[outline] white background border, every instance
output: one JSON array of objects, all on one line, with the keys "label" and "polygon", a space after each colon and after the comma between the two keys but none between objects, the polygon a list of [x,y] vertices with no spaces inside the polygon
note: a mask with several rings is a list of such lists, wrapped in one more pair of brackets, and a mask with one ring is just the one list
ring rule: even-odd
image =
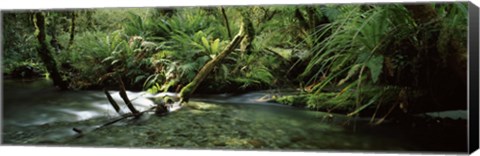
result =
[{"label": "white background border", "polygon": [[[40,0],[18,0],[6,1],[0,1],[0,10],[6,10],[45,9],[57,9],[80,8],[91,8],[134,7],[172,6],[199,6],[222,5],[244,5],[267,4],[301,4],[324,3],[383,3],[406,2],[446,2],[441,0],[265,0],[261,1],[257,0],[237,0],[233,1],[227,0],[222,1],[218,0],[130,0]],[[421,155],[423,156],[432,154],[419,153],[415,154],[375,153],[362,153],[358,152],[352,153],[315,152],[289,152],[267,151],[259,151],[205,150],[181,150],[171,149],[167,150],[163,149],[140,149],[118,148],[90,148],[68,147],[24,146],[10,146],[0,145],[0,151],[1,155],[26,155],[35,156],[39,155],[60,156],[92,156],[97,155],[106,156],[110,155],[121,156],[171,156],[190,155],[194,156],[213,155],[228,155],[235,156],[246,155],[250,156],[263,155],[273,155],[278,156],[289,155],[299,155],[303,156],[318,155],[378,155]],[[471,0],[478,6],[480,6],[478,0]],[[478,151],[474,155],[480,155]]]}]

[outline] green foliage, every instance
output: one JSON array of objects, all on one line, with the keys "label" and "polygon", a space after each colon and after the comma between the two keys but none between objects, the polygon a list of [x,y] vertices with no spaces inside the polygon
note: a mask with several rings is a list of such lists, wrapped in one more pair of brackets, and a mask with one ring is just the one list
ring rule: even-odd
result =
[{"label": "green foliage", "polygon": [[112,48],[109,36],[105,33],[101,32],[85,32],[87,33],[78,34],[75,42],[69,51],[58,54],[57,59],[58,57],[59,62],[69,62],[73,68],[77,71],[76,76],[71,77],[73,81],[75,87],[81,88],[85,87],[89,87],[91,85],[95,85],[99,77],[106,73],[106,67],[101,65],[103,59],[109,56]]},{"label": "green foliage", "polygon": [[[350,82],[344,90],[356,85],[357,91],[353,92],[357,106],[361,105],[362,93],[361,88],[363,77],[371,76],[365,83],[377,83],[383,66],[383,51],[386,47],[385,40],[391,32],[393,23],[383,22],[388,20],[388,15],[389,9],[384,7],[375,7],[367,11],[361,11],[360,6],[344,6],[348,9],[341,15],[337,16],[337,20],[331,23],[323,29],[320,29],[319,33],[331,32],[333,34],[312,48],[312,59],[302,76],[313,75],[309,82],[314,82],[322,76],[328,75],[321,83],[316,84],[314,88],[315,92],[319,98],[323,98],[319,92],[326,85],[333,82],[345,74],[347,75],[337,84],[341,85],[346,82]],[[341,98],[337,97],[330,100],[341,100],[335,102],[329,101],[324,104],[334,103],[339,104],[351,98]],[[320,101],[322,100],[313,98],[310,102]],[[316,73],[311,73],[315,67],[318,69]],[[364,69],[368,69],[370,74],[368,76]],[[313,108],[319,104],[310,103]]]},{"label": "green foliage", "polygon": [[[318,101],[322,101],[321,91],[325,86],[336,84],[346,90],[357,88],[353,95],[356,109],[352,114],[356,114],[360,111],[373,104],[379,104],[379,97],[386,90],[378,89],[369,96],[364,94],[367,90],[365,86],[379,85],[387,82],[382,79],[382,75],[390,74],[390,76],[395,76],[393,71],[400,73],[423,70],[420,60],[424,56],[414,57],[408,56],[409,51],[426,49],[428,45],[423,45],[417,36],[413,35],[421,31],[425,34],[429,35],[433,34],[436,30],[427,30],[433,26],[425,25],[416,25],[411,16],[403,5],[372,5],[367,9],[363,8],[359,5],[347,5],[339,7],[335,14],[333,22],[326,25],[312,33],[310,39],[321,35],[318,34],[330,34],[327,38],[315,43],[309,51],[310,60],[301,77],[305,78],[309,78],[308,84],[313,85],[313,97],[318,96],[319,99],[313,99],[312,102]],[[466,24],[465,20],[466,18],[463,4],[446,4],[441,6],[439,10],[445,9],[444,7],[451,7],[449,14],[444,12],[444,21],[443,26],[444,30],[440,35],[444,37],[448,36],[453,37],[449,32],[458,32],[467,27],[458,26],[456,30],[453,26],[446,23],[455,22]],[[406,49],[407,43],[413,43],[416,49]],[[440,40],[440,47],[445,45],[449,41],[445,40]],[[318,104],[313,104],[313,106],[318,106]],[[388,58],[388,62],[384,61]]]},{"label": "green foliage", "polygon": [[235,76],[233,79],[234,82],[240,83],[242,88],[253,87],[259,87],[262,85],[272,85],[275,78],[272,74],[271,72],[264,63],[274,63],[272,62],[268,62],[260,60],[258,60],[258,56],[253,55],[251,56],[247,56],[245,65],[240,67],[240,76]]},{"label": "green foliage", "polygon": [[[442,18],[440,35],[439,36],[439,42],[437,45],[442,57],[444,64],[448,56],[450,55],[451,51],[448,46],[453,46],[448,44],[453,38],[458,45],[454,45],[461,47],[466,48],[467,42],[468,27],[467,23],[468,19],[468,7],[466,3],[455,3],[451,5],[441,5],[437,10]],[[466,54],[462,58],[466,61]]]},{"label": "green foliage", "polygon": [[286,96],[282,96],[278,98],[275,99],[275,101],[279,103],[288,105],[298,107],[305,107],[308,99],[308,95],[288,95]]},{"label": "green foliage", "polygon": [[[191,81],[200,69],[205,63],[213,58],[223,50],[228,41],[221,38],[228,38],[227,32],[221,31],[225,29],[219,20],[200,9],[179,9],[177,13],[170,18],[159,23],[161,29],[169,33],[163,37],[168,40],[161,42],[166,46],[152,58],[152,62],[157,67],[157,72],[153,75],[151,75],[149,81],[145,85],[146,88],[152,87],[151,91],[165,91],[172,86],[183,84],[184,85]],[[257,86],[267,84],[271,84],[274,78],[267,67],[262,64],[254,63],[246,63],[253,65],[248,67],[237,65],[249,58],[250,62],[254,62],[256,56],[247,57],[243,57],[239,60],[233,56],[227,57],[226,62],[233,61],[230,63],[225,63],[214,69],[212,76],[207,77],[207,79],[213,79],[216,83],[209,87],[217,85],[223,86],[234,83],[245,88],[251,86]],[[244,69],[239,72],[231,72],[234,71],[240,71],[240,67]],[[154,85],[159,83],[162,85]]]},{"label": "green foliage", "polygon": [[[142,41],[133,39],[131,44],[129,44],[128,36],[120,31],[115,31],[114,33],[108,34],[101,32],[89,32],[78,34],[75,42],[69,50],[69,51],[59,54],[58,57],[62,62],[69,62],[76,72],[77,75],[73,77],[75,86],[81,88],[96,86],[101,85],[103,81],[111,77],[115,73],[131,78],[131,81],[125,82],[129,85],[135,86],[143,83],[150,71],[150,60],[144,57],[149,54],[148,50],[142,46]],[[97,66],[92,66],[93,63]]]},{"label": "green foliage", "polygon": [[37,57],[36,48],[38,45],[35,35],[30,32],[34,32],[33,22],[31,19],[34,15],[26,12],[22,12],[20,13],[2,13],[3,18],[2,45],[2,66],[5,73],[9,73],[14,69],[19,66],[32,63],[35,64],[41,60]]},{"label": "green foliage", "polygon": [[316,110],[326,110],[330,111],[335,110],[335,111],[339,110],[343,111],[351,109],[354,104],[352,98],[352,94],[346,93],[342,94],[332,93],[319,93],[321,94],[314,95],[310,95],[306,103],[308,108]]},{"label": "green foliage", "polygon": [[161,80],[165,79],[164,85],[162,85],[161,90],[165,90],[179,83],[185,84],[189,82],[193,79],[200,68],[208,61],[215,57],[225,45],[225,42],[221,42],[218,38],[213,40],[210,36],[208,36],[202,31],[198,31],[191,37],[183,32],[176,35],[172,36],[172,40],[163,42],[163,44],[172,46],[163,46],[164,50],[161,51],[154,56],[151,61],[157,68],[157,72],[149,81],[144,87],[148,88],[149,87]]},{"label": "green foliage", "polygon": [[341,112],[350,111],[354,106],[353,97],[348,93],[341,94],[329,92],[327,93],[321,93],[317,95],[310,95],[306,94],[296,95],[292,95],[282,96],[274,100],[279,103],[297,107],[303,107],[314,110],[318,110],[336,112]]},{"label": "green foliage", "polygon": [[[320,30],[318,33],[322,33],[322,31],[331,31],[334,33],[323,41],[318,44],[309,51],[313,52],[311,61],[302,76],[305,76],[313,74],[314,76],[311,81],[324,74],[319,72],[325,72],[329,70],[333,75],[341,69],[345,68],[346,65],[354,63],[349,67],[355,70],[349,70],[349,77],[358,72],[359,72],[357,63],[362,66],[366,66],[371,70],[372,79],[377,79],[382,67],[381,60],[382,58],[378,56],[372,56],[376,53],[381,54],[384,45],[382,39],[388,32],[389,23],[381,22],[385,20],[385,10],[381,8],[373,9],[364,13],[359,11],[358,7],[351,6],[351,10],[344,14],[349,14],[343,19],[339,19]],[[312,73],[317,66],[321,66],[317,73]],[[367,19],[362,18],[367,16]]]},{"label": "green foliage", "polygon": [[[399,93],[403,88],[414,89],[425,89],[427,85],[434,86],[429,80],[439,76],[442,71],[463,71],[451,66],[466,60],[467,26],[467,3],[444,3],[431,5],[438,16],[425,23],[418,23],[411,11],[402,4],[394,5],[334,5],[224,7],[231,33],[239,31],[241,21],[248,20],[251,24],[251,37],[243,42],[253,41],[246,54],[236,50],[224,59],[208,76],[200,88],[209,91],[226,92],[253,89],[266,89],[279,86],[284,87],[300,83],[306,85],[308,94],[301,95],[303,100],[287,98],[282,101],[291,104],[297,101],[312,109],[334,109],[347,110],[353,114],[357,114],[387,101],[392,102],[387,107],[398,103]],[[71,12],[49,11],[47,18],[47,42],[55,38],[64,48],[54,54],[65,78],[71,79],[72,85],[78,88],[99,87],[115,84],[109,80],[113,77],[122,76],[127,87],[147,90],[153,93],[167,91],[177,91],[190,82],[204,65],[218,55],[229,42],[230,38],[223,14],[219,8],[206,8],[190,7],[165,10],[161,8],[133,8],[82,10],[75,10],[76,17],[75,42],[68,48]],[[4,13],[3,67],[5,72],[10,72],[17,67],[27,64],[37,65],[39,60],[36,54],[37,41],[34,36],[33,22],[30,13]],[[329,87],[342,91],[336,93],[324,92]],[[410,97],[416,91],[406,91]]]},{"label": "green foliage", "polygon": [[[159,19],[159,18],[150,17],[146,15],[141,16],[143,15],[136,14],[132,12],[127,12],[127,18],[122,26],[123,26],[123,30],[127,36],[142,36],[146,38],[148,40],[162,39],[162,38],[167,36],[168,32],[162,28],[160,23],[164,22],[165,21]],[[157,38],[153,37],[156,36]]]},{"label": "green foliage", "polygon": [[[144,82],[151,73],[152,65],[149,58],[152,54],[156,52],[157,48],[155,43],[150,42],[146,41],[142,38],[137,36],[133,36],[127,41],[125,37],[126,35],[121,32],[116,32],[107,37],[107,41],[111,42],[107,43],[109,45],[111,54],[107,57],[102,60],[102,63],[107,63],[113,70],[112,72],[115,74],[121,74],[121,76],[129,78],[127,84],[135,86],[138,86]],[[146,46],[147,43],[152,45]]]},{"label": "green foliage", "polygon": [[90,27],[89,31],[101,31],[110,32],[121,29],[123,25],[127,22],[128,23],[129,18],[131,18],[130,14],[133,12],[141,16],[148,14],[148,13],[150,9],[140,8],[124,8],[116,9],[118,8],[114,9],[105,9],[87,10],[85,13],[86,15],[84,19],[79,19],[79,23],[83,23],[89,27]]}]

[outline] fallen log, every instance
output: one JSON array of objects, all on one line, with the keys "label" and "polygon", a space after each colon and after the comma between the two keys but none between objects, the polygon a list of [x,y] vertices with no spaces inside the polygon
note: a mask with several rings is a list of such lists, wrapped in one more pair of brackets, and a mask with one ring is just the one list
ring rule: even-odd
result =
[{"label": "fallen log", "polygon": [[244,26],[245,28],[244,23],[242,23],[242,27],[238,33],[222,52],[216,57],[211,60],[204,65],[191,82],[181,89],[180,94],[181,102],[188,102],[188,100],[191,95],[205,78],[206,78],[211,71],[213,71],[214,67],[233,51],[245,37]]}]

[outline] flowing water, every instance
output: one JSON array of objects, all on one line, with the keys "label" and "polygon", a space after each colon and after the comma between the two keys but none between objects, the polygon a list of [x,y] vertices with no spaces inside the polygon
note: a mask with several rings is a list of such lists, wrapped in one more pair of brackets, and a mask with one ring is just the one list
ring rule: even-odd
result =
[{"label": "flowing water", "polygon": [[[256,92],[240,95],[233,95],[225,94],[196,97],[180,109],[171,112],[165,116],[157,116],[150,113],[142,115],[140,119],[126,119],[109,126],[97,128],[101,125],[120,117],[113,109],[102,91],[59,91],[52,87],[50,82],[46,80],[40,80],[27,82],[8,80],[4,80],[3,84],[2,121],[2,143],[17,145],[38,145],[114,147],[163,148],[230,149],[300,150],[347,150],[351,151],[364,150],[387,151],[430,151],[465,152],[467,143],[466,125],[419,125],[387,123],[382,125],[372,126],[367,123],[369,119],[363,118],[353,120],[342,115],[311,111],[267,102],[266,97],[273,95],[269,92]],[[139,111],[146,110],[155,104],[148,98],[155,96],[144,92],[128,92],[128,96]],[[115,101],[124,106],[123,102],[116,91],[110,91]],[[82,135],[72,130],[74,128],[82,130]],[[125,105],[121,112],[128,113]]]}]

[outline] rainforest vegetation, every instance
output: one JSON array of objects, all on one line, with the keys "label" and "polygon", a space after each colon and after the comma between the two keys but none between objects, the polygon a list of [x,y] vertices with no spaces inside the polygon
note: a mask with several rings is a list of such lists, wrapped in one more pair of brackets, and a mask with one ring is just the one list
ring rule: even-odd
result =
[{"label": "rainforest vegetation", "polygon": [[3,13],[2,66],[4,79],[25,79],[48,78],[60,90],[114,90],[145,91],[150,93],[177,92],[184,103],[188,103],[189,98],[197,95],[231,93],[237,94],[268,89],[273,93],[291,89],[296,91],[288,94],[276,94],[264,100],[315,111],[344,114],[349,117],[371,117],[371,123],[378,124],[391,118],[400,118],[419,113],[449,110],[466,109],[467,91],[467,30],[468,8],[466,3],[428,3],[422,4],[369,4],[327,5],[230,6],[162,8],[121,8],[54,10],[9,11]]},{"label": "rainforest vegetation", "polygon": [[[203,93],[230,93],[269,89],[300,88],[300,94],[276,97],[272,100],[285,104],[317,110],[339,112],[355,115],[363,111],[370,115],[387,116],[392,113],[397,114],[466,108],[466,78],[467,6],[463,3],[438,3],[440,4],[335,5],[285,6],[151,8],[132,8],[26,11],[7,12],[3,14],[3,71],[6,78],[50,77],[58,88],[70,90],[116,88],[119,76],[128,90],[146,90],[153,93],[166,91],[179,92],[192,81],[206,63],[218,57],[223,57],[206,72],[204,80],[197,82],[198,87],[188,94]],[[238,32],[242,34],[236,43],[230,43]],[[228,47],[230,53],[222,55],[222,51]]]}]

